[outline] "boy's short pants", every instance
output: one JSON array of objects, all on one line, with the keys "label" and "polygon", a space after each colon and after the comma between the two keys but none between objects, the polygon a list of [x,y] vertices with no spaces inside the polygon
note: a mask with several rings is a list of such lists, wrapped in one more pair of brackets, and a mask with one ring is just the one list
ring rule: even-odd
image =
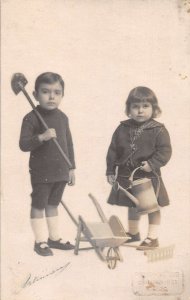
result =
[{"label": "boy's short pants", "polygon": [[63,193],[65,187],[67,183],[66,181],[59,181],[61,182],[47,183],[32,183],[32,188],[33,190],[31,194],[32,201],[31,206],[38,209],[44,209],[47,204],[55,206],[58,206],[61,200]]}]

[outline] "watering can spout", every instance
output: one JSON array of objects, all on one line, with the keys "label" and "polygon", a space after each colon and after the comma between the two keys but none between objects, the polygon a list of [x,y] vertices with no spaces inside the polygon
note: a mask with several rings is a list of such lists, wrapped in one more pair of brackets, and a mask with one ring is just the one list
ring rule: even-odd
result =
[{"label": "watering can spout", "polygon": [[139,202],[137,198],[132,195],[132,194],[122,187],[121,186],[116,180],[114,184],[113,183],[113,188],[115,191],[122,190],[126,195],[127,196],[128,196],[133,203],[137,206],[139,205]]}]

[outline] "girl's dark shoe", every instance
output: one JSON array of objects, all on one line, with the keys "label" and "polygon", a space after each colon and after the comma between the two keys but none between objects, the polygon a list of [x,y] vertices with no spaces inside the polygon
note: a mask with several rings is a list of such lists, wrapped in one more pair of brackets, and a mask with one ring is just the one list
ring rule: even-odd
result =
[{"label": "girl's dark shoe", "polygon": [[124,243],[129,243],[133,242],[140,241],[140,235],[139,231],[138,233],[134,235],[129,233],[130,232],[126,232],[127,237],[131,238],[129,239]]},{"label": "girl's dark shoe", "polygon": [[35,242],[34,249],[34,251],[38,254],[42,256],[52,256],[53,254],[52,250],[49,248],[46,242],[38,242],[40,243]]},{"label": "girl's dark shoe", "polygon": [[159,244],[158,239],[154,239],[147,237],[137,248],[137,250],[151,250],[151,249],[159,247]]},{"label": "girl's dark shoe", "polygon": [[48,238],[48,244],[50,248],[52,248],[62,250],[71,250],[75,248],[74,245],[73,245],[68,241],[65,243],[63,243],[62,239],[60,239],[56,241],[54,241]]}]

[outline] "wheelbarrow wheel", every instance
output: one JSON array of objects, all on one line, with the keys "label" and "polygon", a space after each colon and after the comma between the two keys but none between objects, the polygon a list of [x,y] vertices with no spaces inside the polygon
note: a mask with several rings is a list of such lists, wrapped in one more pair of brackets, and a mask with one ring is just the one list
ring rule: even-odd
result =
[{"label": "wheelbarrow wheel", "polygon": [[115,269],[116,265],[117,265],[118,255],[117,251],[113,248],[111,246],[108,250],[107,255],[107,264],[109,269]]}]

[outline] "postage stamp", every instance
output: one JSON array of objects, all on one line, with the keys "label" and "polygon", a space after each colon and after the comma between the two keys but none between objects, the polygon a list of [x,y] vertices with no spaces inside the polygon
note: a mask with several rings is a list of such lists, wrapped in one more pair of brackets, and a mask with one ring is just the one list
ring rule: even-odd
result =
[{"label": "postage stamp", "polygon": [[184,278],[183,274],[184,273],[180,270],[164,272],[135,272],[132,281],[132,289],[134,294],[140,296],[150,296],[155,295],[153,296],[172,295],[181,295],[183,291],[184,287]]}]

